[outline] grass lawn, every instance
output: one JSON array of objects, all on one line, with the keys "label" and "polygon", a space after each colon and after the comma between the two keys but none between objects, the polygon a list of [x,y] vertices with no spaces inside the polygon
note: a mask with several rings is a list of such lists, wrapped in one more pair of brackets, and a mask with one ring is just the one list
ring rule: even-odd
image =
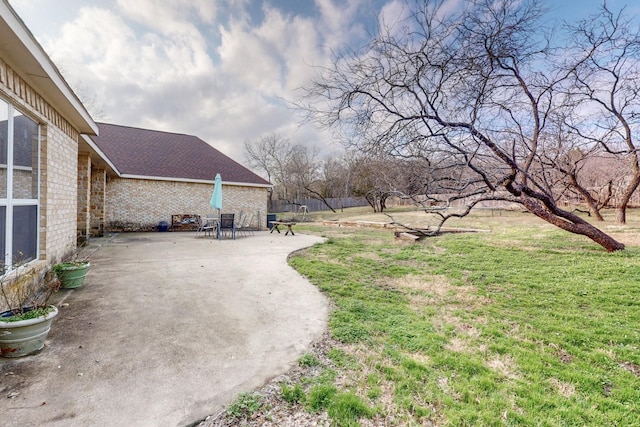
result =
[{"label": "grass lawn", "polygon": [[[328,295],[335,306],[329,321],[333,346],[327,353],[328,363],[309,353],[300,362],[318,364],[317,373],[281,387],[284,399],[311,412],[326,411],[333,425],[540,426],[640,426],[640,247],[637,243],[640,212],[631,212],[629,226],[616,228],[609,219],[602,227],[627,244],[626,250],[610,254],[583,237],[567,234],[526,214],[509,212],[482,212],[452,225],[489,230],[485,232],[443,235],[417,243],[395,240],[391,230],[298,224],[296,231],[324,235],[328,240],[291,258],[290,264]],[[428,225],[430,220],[426,214],[399,210],[391,213],[398,222]],[[361,210],[344,216],[369,220],[390,221],[382,215],[373,216]],[[323,214],[327,218],[338,218],[338,214]]]}]

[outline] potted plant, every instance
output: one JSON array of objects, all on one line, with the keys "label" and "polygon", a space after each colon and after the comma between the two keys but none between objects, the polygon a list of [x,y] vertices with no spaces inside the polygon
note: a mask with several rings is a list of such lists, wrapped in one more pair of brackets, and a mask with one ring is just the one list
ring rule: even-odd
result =
[{"label": "potted plant", "polygon": [[7,310],[0,312],[0,355],[4,357],[19,357],[29,355],[42,349],[46,338],[49,332],[53,318],[57,315],[58,311],[55,306],[49,304],[49,300],[59,287],[59,281],[50,269],[39,269],[35,266],[25,264],[15,265],[9,272],[7,267],[2,270],[3,275],[0,279],[0,294]]},{"label": "potted plant", "polygon": [[56,264],[53,269],[60,281],[60,288],[71,289],[80,287],[83,285],[85,277],[90,267],[90,262],[86,260],[82,261],[69,261]]}]

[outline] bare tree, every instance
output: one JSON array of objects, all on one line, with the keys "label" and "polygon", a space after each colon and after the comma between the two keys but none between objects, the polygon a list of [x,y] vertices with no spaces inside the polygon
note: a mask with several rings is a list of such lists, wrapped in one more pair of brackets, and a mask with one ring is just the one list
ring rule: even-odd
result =
[{"label": "bare tree", "polygon": [[289,140],[280,135],[272,134],[263,137],[258,141],[245,141],[244,145],[246,158],[249,166],[257,172],[263,174],[268,181],[274,184],[274,188],[269,192],[269,198],[270,206],[274,198],[274,192],[276,198],[281,198],[280,192],[286,193],[287,188],[285,184],[287,175],[286,166],[291,154],[293,147]]},{"label": "bare tree", "polygon": [[327,200],[326,182],[322,180],[320,171],[321,163],[319,159],[319,151],[314,148],[304,147],[300,145],[296,145],[292,151],[287,163],[287,180],[289,184],[299,198],[308,198],[320,200],[331,210],[335,213],[335,210]]},{"label": "bare tree", "polygon": [[389,178],[395,177],[393,165],[393,159],[385,158],[373,158],[365,156],[360,156],[353,159],[351,163],[351,168],[353,179],[351,183],[351,192],[356,196],[365,198],[367,202],[374,212],[383,212],[386,207],[386,200],[392,196],[395,190],[395,181]]},{"label": "bare tree", "polygon": [[414,200],[419,204],[418,200],[425,200],[421,196],[428,193],[429,185],[429,176],[424,171],[429,169],[422,159],[409,159],[397,158],[387,155],[374,156],[363,154],[353,154],[349,167],[351,177],[350,194],[360,197],[364,197],[375,212],[383,212],[387,207],[387,202],[391,197]]},{"label": "bare tree", "polygon": [[246,158],[249,166],[260,173],[263,173],[268,181],[273,182],[281,178],[284,173],[286,164],[291,154],[292,146],[289,140],[280,135],[272,134],[263,137],[258,141],[245,141],[244,145]]},{"label": "bare tree", "polygon": [[610,251],[623,249],[624,245],[574,213],[560,208],[540,157],[545,150],[549,121],[560,100],[558,92],[568,78],[566,69],[554,65],[559,61],[544,34],[544,10],[538,0],[480,0],[464,3],[457,9],[451,9],[446,2],[425,0],[414,2],[408,18],[391,25],[384,25],[365,50],[337,58],[331,67],[321,69],[315,82],[307,88],[302,105],[319,124],[341,130],[353,145],[364,151],[381,151],[397,157],[432,159],[446,159],[449,174],[447,182],[454,194],[448,199],[466,201],[465,209],[442,216],[441,226],[450,216],[466,216],[476,204],[484,200],[502,200],[518,203],[538,217],[566,231],[586,236]]},{"label": "bare tree", "polygon": [[275,185],[269,196],[270,203],[274,200],[283,200],[293,203],[300,198],[311,198],[321,200],[329,209],[335,210],[327,201],[326,184],[322,181],[320,171],[321,163],[317,149],[291,143],[289,140],[280,135],[275,134],[262,137],[259,141],[245,141],[245,156],[250,167],[266,175],[267,179]]},{"label": "bare tree", "polygon": [[[611,200],[611,191],[606,198],[602,196],[602,192],[594,190],[595,186],[585,176],[583,172],[585,166],[592,163],[602,152],[599,146],[585,141],[581,138],[577,138],[565,125],[565,117],[559,115],[550,127],[556,132],[549,132],[554,141],[547,144],[545,151],[541,153],[540,161],[548,175],[553,175],[553,181],[548,186],[554,190],[556,199],[562,199],[568,204],[574,203],[578,205],[583,203],[587,205],[589,215],[594,217],[596,221],[605,221],[600,211]],[[612,190],[612,184],[607,187]]]},{"label": "bare tree", "polygon": [[350,172],[348,169],[349,164],[345,159],[335,154],[333,154],[324,158],[320,165],[320,179],[322,183],[322,193],[329,198],[334,198],[349,197]]},{"label": "bare tree", "polygon": [[576,102],[576,112],[569,118],[568,122],[576,134],[595,145],[601,146],[606,152],[614,154],[628,165],[628,179],[616,205],[616,221],[621,224],[626,223],[626,209],[633,194],[640,184],[640,155],[635,137],[640,128],[640,35],[638,26],[633,24],[623,8],[617,15],[609,10],[605,3],[599,12],[571,28],[574,35],[574,45],[567,66],[571,77],[565,90],[570,98]]}]

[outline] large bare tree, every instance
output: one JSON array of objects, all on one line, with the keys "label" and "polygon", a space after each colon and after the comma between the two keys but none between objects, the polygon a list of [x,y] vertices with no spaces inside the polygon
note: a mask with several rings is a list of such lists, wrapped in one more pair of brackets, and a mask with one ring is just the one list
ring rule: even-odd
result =
[{"label": "large bare tree", "polygon": [[640,35],[638,26],[624,9],[617,13],[610,10],[605,4],[598,13],[570,28],[574,37],[566,65],[571,74],[565,89],[568,97],[573,101],[576,108],[575,113],[568,117],[567,121],[575,133],[585,140],[611,154],[615,154],[621,161],[627,164],[627,179],[616,200],[616,221],[621,224],[626,223],[626,210],[630,200],[640,183],[640,154],[636,136],[640,128]]},{"label": "large bare tree", "polygon": [[544,11],[539,0],[482,0],[463,2],[452,8],[450,2],[424,0],[411,3],[407,17],[382,27],[364,50],[337,57],[332,67],[321,69],[314,83],[307,88],[301,104],[320,125],[336,128],[348,138],[349,143],[366,152],[377,151],[404,158],[436,159],[450,170],[448,185],[453,198],[469,202],[462,212],[443,215],[442,224],[452,215],[465,215],[482,200],[503,200],[518,203],[538,217],[566,231],[586,236],[610,251],[624,249],[623,245],[575,213],[560,207],[541,157],[553,139],[547,134],[556,109],[567,96],[561,89],[566,89],[569,71],[558,64],[558,55],[545,33]]}]

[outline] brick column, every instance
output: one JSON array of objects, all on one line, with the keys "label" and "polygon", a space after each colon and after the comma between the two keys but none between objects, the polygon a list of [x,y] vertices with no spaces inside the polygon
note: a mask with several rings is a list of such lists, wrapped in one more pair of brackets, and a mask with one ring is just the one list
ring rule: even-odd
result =
[{"label": "brick column", "polygon": [[77,195],[78,200],[77,205],[77,239],[79,245],[88,239],[90,231],[90,209],[89,211],[91,192],[91,158],[89,153],[78,153],[78,175],[77,184],[78,188]]},{"label": "brick column", "polygon": [[45,260],[47,256],[47,250],[48,202],[48,174],[49,170],[48,163],[48,145],[49,125],[41,125],[40,130],[40,134],[41,138],[40,143],[40,172],[41,176],[40,181],[40,207],[39,230],[40,243],[39,246],[39,259]]},{"label": "brick column", "polygon": [[91,175],[91,190],[90,195],[91,199],[90,208],[90,236],[99,237],[103,235],[105,227],[105,211],[106,189],[106,169],[93,169]]}]

